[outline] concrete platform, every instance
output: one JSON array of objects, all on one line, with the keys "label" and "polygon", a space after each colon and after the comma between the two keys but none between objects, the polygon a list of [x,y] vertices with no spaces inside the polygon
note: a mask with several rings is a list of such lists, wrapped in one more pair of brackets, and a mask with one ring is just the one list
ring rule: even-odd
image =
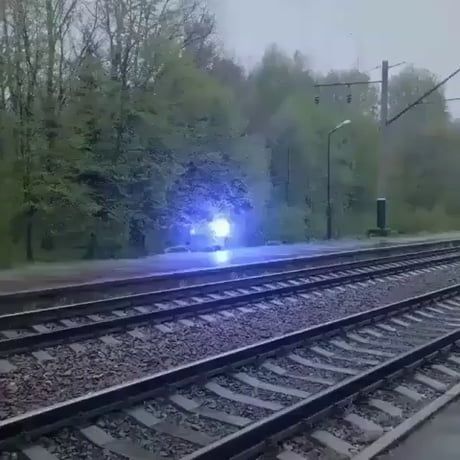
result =
[{"label": "concrete platform", "polygon": [[429,235],[423,235],[389,238],[379,238],[356,240],[345,240],[325,241],[287,245],[240,248],[230,250],[214,252],[197,252],[160,254],[138,259],[127,259],[92,261],[82,261],[63,263],[39,263],[15,269],[0,271],[0,294],[4,293],[84,283],[89,281],[93,282],[169,273],[173,273],[203,269],[254,263],[272,260],[287,259],[297,257],[313,256],[321,254],[402,244],[418,243],[441,240],[460,238],[460,232]]},{"label": "concrete platform", "polygon": [[381,460],[458,460],[460,457],[460,400],[449,406],[411,435],[397,447],[385,455],[378,458]]}]

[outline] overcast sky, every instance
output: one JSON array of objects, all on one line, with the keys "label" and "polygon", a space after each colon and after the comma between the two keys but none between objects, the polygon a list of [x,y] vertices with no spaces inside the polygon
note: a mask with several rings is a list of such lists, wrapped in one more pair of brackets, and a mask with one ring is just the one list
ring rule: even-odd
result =
[{"label": "overcast sky", "polygon": [[[298,49],[308,56],[311,67],[324,72],[332,68],[342,69],[359,66],[360,70],[368,71],[378,65],[382,59],[388,59],[390,64],[404,61],[429,69],[442,78],[460,66],[460,29],[458,22],[460,15],[460,0],[240,0],[208,0],[217,17],[219,35],[227,51],[242,64],[250,66],[257,62],[269,44],[276,43],[286,51],[293,52]],[[447,97],[460,97],[460,74],[447,87]],[[451,109],[460,117],[460,101],[450,104]],[[379,70],[371,72],[372,77],[379,77]]]}]

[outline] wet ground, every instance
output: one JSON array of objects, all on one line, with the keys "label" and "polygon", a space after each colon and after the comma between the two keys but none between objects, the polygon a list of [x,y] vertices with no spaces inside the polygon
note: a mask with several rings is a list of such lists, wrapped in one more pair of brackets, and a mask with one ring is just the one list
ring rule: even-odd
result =
[{"label": "wet ground", "polygon": [[399,238],[325,241],[284,245],[243,248],[214,252],[200,252],[160,254],[138,259],[68,262],[70,263],[39,263],[16,269],[0,271],[0,293],[10,292],[81,283],[160,274],[253,263],[264,261],[346,251],[377,246],[415,243],[433,240],[460,238],[460,233],[448,233],[450,234],[426,235]]},{"label": "wet ground", "polygon": [[432,419],[427,422],[420,428],[411,435],[397,447],[384,456],[379,457],[380,460],[458,460],[460,457],[460,400],[449,406]]}]

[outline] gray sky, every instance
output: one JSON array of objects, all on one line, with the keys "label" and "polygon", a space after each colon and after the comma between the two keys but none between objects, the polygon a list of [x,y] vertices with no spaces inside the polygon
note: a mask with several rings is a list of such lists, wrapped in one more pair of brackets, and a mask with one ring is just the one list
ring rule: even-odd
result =
[{"label": "gray sky", "polygon": [[[242,64],[250,66],[257,62],[269,44],[276,43],[284,50],[292,52],[298,49],[307,55],[313,68],[323,71],[356,67],[358,61],[360,70],[368,71],[378,65],[382,59],[388,59],[392,63],[403,61],[427,68],[442,78],[460,66],[460,55],[458,48],[460,41],[460,28],[457,21],[460,16],[460,0],[233,0],[208,0],[216,14],[218,22],[218,31],[226,50]],[[460,97],[460,74],[447,85],[447,97]],[[449,104],[451,110],[460,117],[460,101]],[[378,78],[379,74],[378,70],[371,72],[372,77]]]}]

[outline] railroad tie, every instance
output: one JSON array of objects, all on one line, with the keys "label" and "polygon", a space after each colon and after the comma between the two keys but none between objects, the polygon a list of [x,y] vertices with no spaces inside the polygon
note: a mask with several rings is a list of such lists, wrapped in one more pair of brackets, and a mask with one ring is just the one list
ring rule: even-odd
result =
[{"label": "railroad tie", "polygon": [[197,414],[203,417],[229,424],[237,427],[242,428],[253,422],[249,418],[232,415],[225,412],[205,407],[196,401],[185,397],[178,393],[169,396],[169,400],[174,404],[183,410]]},{"label": "railroad tie", "polygon": [[77,327],[78,325],[79,324],[75,321],[71,319],[64,319],[60,320],[61,324],[66,327],[69,328]]},{"label": "railroad tie", "polygon": [[438,308],[442,308],[445,311],[450,312],[454,312],[458,313],[458,306],[454,306],[454,304],[452,304],[450,300],[446,300],[448,301],[438,302],[435,303],[435,304]]},{"label": "railroad tie", "polygon": [[111,435],[96,425],[92,425],[80,430],[81,434],[88,440],[102,449],[108,450],[111,452],[131,460],[160,460],[161,457],[157,456],[128,440],[121,440],[113,438]]},{"label": "railroad tie", "polygon": [[94,322],[99,322],[103,321],[103,317],[97,314],[90,314],[85,316],[87,317],[87,318]]},{"label": "railroad tie", "polygon": [[359,364],[357,365],[364,366],[374,366],[379,365],[380,361],[374,359],[362,358],[361,356],[357,357],[353,355],[349,356],[335,355],[334,359],[340,361],[344,361],[348,363]]},{"label": "railroad tie", "polygon": [[438,315],[447,315],[447,312],[445,311],[440,310],[434,307],[426,307],[427,310]]},{"label": "railroad tie", "polygon": [[83,353],[85,350],[85,346],[79,343],[73,343],[68,345],[70,349],[74,351],[74,352],[78,354],[79,353]]},{"label": "railroad tie", "polygon": [[319,378],[321,377],[307,376],[299,375],[290,373],[285,369],[279,366],[269,362],[262,363],[262,367],[273,373],[277,375],[288,377],[288,378],[300,380],[308,382],[321,384],[323,385],[330,386],[336,383],[330,379]]},{"label": "railroad tie", "polygon": [[193,296],[195,297],[191,297],[191,301],[192,300],[196,303],[201,303],[207,301],[207,299],[199,297]]},{"label": "railroad tie", "polygon": [[383,323],[378,323],[374,326],[377,327],[387,332],[397,332],[397,329],[393,327]]},{"label": "railroad tie", "polygon": [[211,444],[215,439],[205,433],[189,429],[188,428],[169,421],[164,419],[160,419],[156,417],[151,413],[142,407],[139,407],[127,410],[126,413],[133,417],[137,422],[146,427],[155,430],[156,432],[166,434],[176,438],[184,440],[200,446],[205,446]]},{"label": "railroad tie", "polygon": [[289,297],[285,297],[285,300],[287,300],[293,303],[296,303],[297,301],[297,299],[296,298],[292,296],[287,296]]},{"label": "railroad tie", "polygon": [[146,338],[145,334],[139,329],[135,328],[137,329],[135,329],[128,331],[128,334],[133,337],[133,338],[142,340]]},{"label": "railroad tie", "polygon": [[284,306],[284,303],[281,301],[277,299],[271,299],[270,302],[276,306]]},{"label": "railroad tie", "polygon": [[366,334],[372,336],[376,338],[382,338],[383,336],[384,335],[370,328],[364,328],[359,331],[359,332],[363,334]]},{"label": "railroad tie", "polygon": [[275,457],[279,460],[308,460],[307,458],[294,452],[290,450],[284,450],[279,454]]},{"label": "railroad tie", "polygon": [[195,324],[192,320],[188,319],[179,319],[179,323],[187,327],[194,327],[195,325]]},{"label": "railroad tie", "polygon": [[37,325],[32,325],[31,328],[32,329],[37,333],[41,334],[41,333],[45,334],[51,332],[51,331],[49,328],[42,324],[35,324]]},{"label": "railroad tie", "polygon": [[318,430],[311,434],[312,439],[313,438],[321,444],[339,454],[348,457],[352,455],[355,449],[352,445],[345,441],[341,439],[326,431]]},{"label": "railroad tie", "polygon": [[436,364],[432,366],[432,368],[450,377],[457,378],[455,379],[460,379],[460,373],[452,369],[447,366],[440,364]]},{"label": "railroad tie", "polygon": [[99,339],[105,344],[111,346],[115,346],[120,344],[121,342],[112,336],[111,335],[107,335],[105,336],[101,336]]},{"label": "railroad tie", "polygon": [[[216,300],[220,300],[224,298],[221,295],[213,293],[212,291],[211,293],[207,295],[212,298],[210,299]],[[238,291],[237,294],[238,296]]]},{"label": "railroad tie", "polygon": [[284,395],[296,397],[302,399],[307,399],[311,394],[301,390],[273,384],[262,381],[245,373],[233,373],[233,377],[241,382],[258,389],[260,389],[276,393],[284,394]]},{"label": "railroad tie", "polygon": [[423,320],[414,316],[410,314],[406,314],[403,316],[407,319],[408,319],[413,322],[423,322]]},{"label": "railroad tie", "polygon": [[416,311],[413,313],[423,317],[430,319],[435,319],[435,316],[431,315],[433,314],[428,313],[425,311]]},{"label": "railroad tie", "polygon": [[314,346],[310,348],[310,350],[318,354],[327,358],[331,358],[335,356],[335,353],[331,352],[330,351],[318,346]]},{"label": "railroad tie", "polygon": [[402,418],[403,413],[402,409],[386,401],[378,399],[370,399],[368,402],[369,405],[383,412],[392,417],[398,418]]},{"label": "railroad tie", "polygon": [[120,318],[126,317],[127,315],[124,311],[120,310],[112,310],[111,313],[115,316],[119,317]]},{"label": "railroad tie", "polygon": [[298,295],[304,299],[306,300],[310,300],[312,297],[312,295],[304,293],[299,293]]},{"label": "railroad tie", "polygon": [[459,298],[451,298],[453,299],[449,299],[442,302],[438,302],[438,305],[442,305],[445,308],[457,310],[460,308],[460,301],[457,299]]},{"label": "railroad tie", "polygon": [[420,373],[416,373],[414,377],[414,380],[427,386],[436,391],[443,392],[447,391],[447,385],[432,378]]},{"label": "railroad tie", "polygon": [[3,335],[8,339],[14,339],[18,337],[20,335],[18,331],[13,329],[11,330],[2,330],[0,331],[2,335]]},{"label": "railroad tie", "polygon": [[354,413],[351,413],[344,417],[344,420],[356,427],[363,432],[366,436],[366,441],[370,442],[369,441],[377,439],[384,433],[384,428],[374,422]]},{"label": "railroad tie", "polygon": [[0,374],[8,373],[15,370],[16,368],[17,367],[8,361],[9,360],[4,359],[0,359]]},{"label": "railroad tie", "polygon": [[396,355],[393,353],[378,350],[368,349],[370,348],[359,347],[353,346],[344,341],[335,339],[330,342],[339,348],[340,348],[346,351],[351,351],[359,353],[368,354],[381,357],[385,357],[390,358]]},{"label": "railroad tie", "polygon": [[200,318],[206,322],[210,323],[214,323],[218,320],[215,317],[209,314],[205,314],[203,315],[199,315]]},{"label": "railroad tie", "polygon": [[22,452],[28,460],[59,460],[58,458],[43,447],[39,445],[34,445],[23,449]]},{"label": "railroad tie", "polygon": [[208,390],[221,397],[227,399],[244,404],[274,411],[278,411],[283,409],[285,407],[281,404],[273,401],[268,401],[238,393],[232,391],[220,385],[215,382],[208,382],[205,386]]},{"label": "railroad tie", "polygon": [[348,339],[352,340],[359,343],[368,345],[368,344],[372,343],[371,340],[368,339],[360,336],[359,334],[355,333],[347,333],[346,335]]},{"label": "railroad tie", "polygon": [[245,307],[239,307],[238,310],[243,313],[253,313],[254,311],[253,309]]},{"label": "railroad tie", "polygon": [[292,280],[288,280],[288,284],[289,283],[294,286],[298,286],[298,285],[302,284],[302,281],[297,279],[290,279]]},{"label": "railroad tie", "polygon": [[402,385],[400,385],[392,390],[398,393],[415,402],[418,402],[424,399],[425,397],[424,395],[412,389]]},{"label": "railroad tie", "polygon": [[401,326],[402,327],[406,328],[410,326],[410,324],[398,318],[390,318],[390,321],[397,325]]},{"label": "railroad tie", "polygon": [[314,361],[311,361],[298,355],[292,353],[288,355],[288,358],[301,365],[312,368],[322,370],[326,370],[343,374],[348,375],[356,375],[360,372],[354,369],[348,368],[344,368],[331,365]]},{"label": "railroad tie", "polygon": [[450,355],[452,356],[449,356],[448,360],[458,365],[460,365],[460,357],[454,355]]},{"label": "railroad tie", "polygon": [[39,350],[31,353],[39,362],[51,361],[55,359],[54,357],[50,355],[47,351],[43,350]]},{"label": "railroad tie", "polygon": [[189,305],[190,304],[186,301],[181,299],[175,299],[177,300],[173,300],[173,303],[180,307],[185,307]]},{"label": "railroad tie", "polygon": [[224,310],[224,311],[219,312],[221,316],[223,316],[225,318],[230,319],[235,317],[233,313],[229,311]]},{"label": "railroad tie", "polygon": [[160,331],[164,333],[170,333],[173,331],[169,327],[163,324],[157,324],[156,326],[155,324],[155,328]]}]

